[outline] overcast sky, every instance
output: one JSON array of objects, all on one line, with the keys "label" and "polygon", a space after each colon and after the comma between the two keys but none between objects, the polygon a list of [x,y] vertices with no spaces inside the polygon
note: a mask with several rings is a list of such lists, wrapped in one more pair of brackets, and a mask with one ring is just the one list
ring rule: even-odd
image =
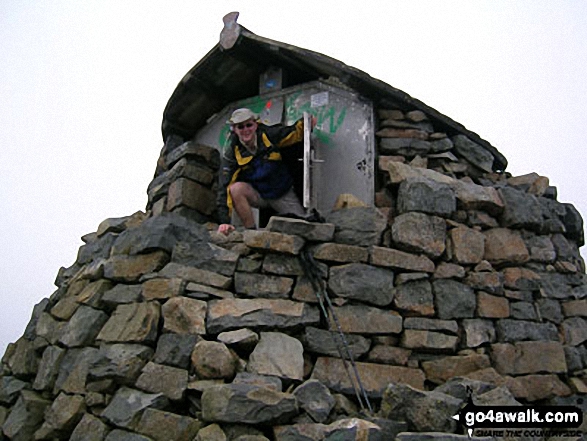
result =
[{"label": "overcast sky", "polygon": [[0,197],[2,206],[0,217],[0,354],[23,334],[34,305],[53,293],[55,276],[61,266],[68,267],[75,261],[82,235],[95,231],[104,218],[127,216],[146,207],[146,189],[151,180],[162,143],[160,128],[163,109],[179,81],[217,42],[225,13],[240,10],[239,23],[258,35],[323,53],[357,68],[405,92],[454,119],[493,144],[509,161],[508,171],[515,176],[532,172],[548,177],[558,189],[559,201],[573,203],[585,217],[587,198],[582,188],[587,162],[585,151],[587,119],[587,1],[579,0],[454,0],[358,1],[299,0],[294,3],[220,0],[213,1],[27,0],[1,0],[0,5]]}]

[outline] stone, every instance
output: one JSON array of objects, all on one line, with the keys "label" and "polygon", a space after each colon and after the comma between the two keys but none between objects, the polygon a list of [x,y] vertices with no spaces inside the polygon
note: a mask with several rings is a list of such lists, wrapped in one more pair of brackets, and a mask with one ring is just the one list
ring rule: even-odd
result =
[{"label": "stone", "polygon": [[228,441],[226,436],[219,424],[210,424],[198,431],[195,441]]},{"label": "stone", "polygon": [[115,429],[109,432],[104,441],[152,441],[151,439],[145,436],[140,435],[136,433],[118,429]]},{"label": "stone", "polygon": [[201,298],[209,299],[210,297],[215,298],[234,298],[234,294],[230,291],[223,290],[216,288],[191,282],[188,282],[185,288],[185,296],[197,298],[198,296],[202,296]]},{"label": "stone", "polygon": [[410,356],[412,351],[408,349],[393,346],[383,345],[376,345],[368,352],[367,361],[373,363],[403,366],[407,365]]},{"label": "stone", "polygon": [[237,293],[256,298],[283,299],[287,299],[293,286],[293,278],[261,274],[236,272],[235,276],[235,289]]},{"label": "stone", "polygon": [[479,292],[477,295],[477,316],[481,318],[506,318],[510,316],[510,308],[508,299],[500,296],[494,296],[484,292]]},{"label": "stone", "polygon": [[[423,390],[425,377],[423,372],[419,369],[400,366],[395,366],[371,363],[359,362],[355,362],[356,367],[363,386],[368,396],[372,398],[381,398],[385,387],[390,383],[397,383],[408,384],[415,388]],[[319,357],[316,362],[311,378],[318,380],[330,389],[340,393],[351,394],[355,393],[344,364],[343,360],[337,358]]]},{"label": "stone", "polygon": [[207,215],[211,215],[215,207],[215,203],[216,197],[215,193],[205,186],[197,182],[182,177],[172,181],[169,188],[166,209],[168,211],[172,211],[176,208],[182,206],[194,209],[203,214]]},{"label": "stone", "polygon": [[120,384],[133,385],[145,364],[150,360],[153,355],[153,350],[147,346],[136,344],[113,344],[111,345],[102,345],[96,357],[90,367],[89,374],[90,378],[94,380],[103,380],[108,379],[113,380]]},{"label": "stone", "polygon": [[218,342],[201,340],[195,346],[191,355],[191,361],[195,371],[200,379],[228,379],[234,377],[236,366],[236,358],[228,349],[225,344]]},{"label": "stone", "polygon": [[335,400],[326,386],[316,380],[307,380],[299,386],[293,391],[293,394],[297,399],[299,407],[305,411],[312,419],[314,421],[318,423],[324,423],[328,418],[335,404]]},{"label": "stone", "polygon": [[144,411],[149,408],[161,408],[167,405],[167,400],[162,393],[150,394],[126,387],[121,387],[116,393],[109,404],[100,415],[103,418],[109,423],[117,427],[133,430],[135,429]]},{"label": "stone", "polygon": [[466,319],[462,321],[462,326],[464,334],[463,342],[465,347],[470,348],[475,348],[486,344],[495,342],[496,338],[496,332],[492,320],[476,319]]},{"label": "stone", "polygon": [[39,363],[39,358],[35,350],[34,343],[22,337],[14,344],[14,351],[3,358],[3,360],[8,366],[13,375],[20,378],[26,378],[34,376],[37,372]]},{"label": "stone", "polygon": [[487,355],[478,354],[464,355],[450,356],[435,360],[425,361],[421,364],[428,380],[436,384],[441,384],[449,380],[454,377],[458,377],[482,369],[490,367],[490,360]]},{"label": "stone", "polygon": [[332,243],[324,243],[313,248],[313,257],[318,260],[342,263],[361,262],[367,262],[369,255],[369,251],[365,248],[352,245],[348,245]]},{"label": "stone", "polygon": [[510,312],[511,318],[522,320],[526,320],[539,321],[540,319],[536,308],[533,303],[521,301],[522,302],[514,302],[510,303]]},{"label": "stone", "polygon": [[376,132],[376,136],[384,138],[408,138],[413,139],[428,140],[428,133],[422,130],[412,129],[400,129],[384,128]]},{"label": "stone", "polygon": [[549,263],[553,262],[557,258],[557,254],[555,248],[551,239],[547,236],[534,236],[534,237],[526,239],[526,245],[528,249],[530,256],[530,261],[537,262],[545,263]]},{"label": "stone", "polygon": [[557,375],[527,375],[516,377],[516,380],[520,387],[513,392],[516,398],[526,400],[530,402],[540,401],[557,397],[562,397],[571,395],[572,391],[565,383],[561,381]]},{"label": "stone", "polygon": [[451,138],[454,144],[455,151],[469,162],[483,171],[489,173],[493,172],[493,165],[494,159],[492,154],[482,146],[472,141],[464,135],[457,135]]},{"label": "stone", "polygon": [[229,250],[212,243],[205,243],[186,241],[188,242],[177,242],[173,248],[172,261],[185,266],[192,267],[217,273],[224,276],[230,277],[233,275],[240,257],[240,253],[235,250]]},{"label": "stone", "polygon": [[305,243],[304,239],[298,236],[268,231],[256,230],[246,230],[244,233],[243,238],[245,245],[253,249],[267,250],[284,253],[292,255],[298,255]]},{"label": "stone", "polygon": [[529,269],[520,267],[511,267],[509,268],[504,268],[502,272],[503,276],[503,285],[507,288],[518,290],[528,290],[532,291],[540,289],[541,284],[541,277],[535,272]]},{"label": "stone", "polygon": [[414,211],[444,217],[450,217],[456,210],[456,198],[454,190],[447,184],[438,182],[433,180],[408,178],[399,185],[397,204],[397,209],[400,214]]},{"label": "stone", "polygon": [[355,334],[399,334],[402,330],[402,317],[397,312],[380,309],[363,305],[346,305],[339,307],[334,307],[333,309],[343,332]]},{"label": "stone", "polygon": [[455,351],[458,343],[458,336],[449,335],[439,332],[424,330],[406,329],[403,334],[401,342],[402,347],[426,351],[426,350],[445,351]]},{"label": "stone", "polygon": [[[38,368],[37,374],[33,383],[33,389],[38,391],[42,390],[46,390],[48,391],[53,389],[58,374],[61,361],[65,354],[66,350],[55,346],[48,346],[43,352],[42,358]],[[0,402],[2,402],[2,393],[0,390]]]},{"label": "stone", "polygon": [[116,309],[117,306],[121,304],[136,303],[141,300],[141,291],[142,293],[141,285],[136,285],[118,284],[111,289],[105,292],[102,298],[102,302],[107,309],[112,310]]},{"label": "stone", "polygon": [[468,286],[460,282],[448,279],[435,280],[432,285],[433,289],[435,305],[438,318],[447,320],[463,318],[473,318],[476,310],[476,299],[473,290]]},{"label": "stone", "polygon": [[228,289],[232,283],[232,278],[228,277],[206,270],[183,265],[177,263],[171,262],[164,267],[159,273],[159,277],[172,278],[170,279],[179,278],[188,282],[192,282],[221,289]]},{"label": "stone", "polygon": [[479,264],[484,257],[485,241],[484,242],[485,237],[482,232],[466,227],[459,227],[450,230],[448,234],[448,245],[447,252],[453,262],[463,265]]},{"label": "stone", "polygon": [[250,356],[247,366],[247,371],[262,375],[268,375],[290,380],[302,380],[304,373],[303,347],[299,340],[282,333],[274,332],[261,332],[259,342]]},{"label": "stone", "polygon": [[90,368],[99,353],[98,349],[90,347],[71,349],[67,350],[63,358],[59,367],[59,372],[53,388],[53,394],[56,395],[62,391],[69,394],[86,394],[86,384]]},{"label": "stone", "polygon": [[164,322],[163,327],[164,331],[179,334],[197,334],[199,335],[206,334],[206,328],[205,324],[207,307],[207,303],[203,301],[184,297],[173,297],[166,301],[161,308],[161,310]]},{"label": "stone", "polygon": [[562,311],[561,304],[556,300],[543,298],[537,300],[536,305],[542,318],[556,324],[561,324],[564,318]]},{"label": "stone", "polygon": [[454,335],[458,335],[459,328],[458,323],[454,320],[443,320],[426,318],[418,317],[406,317],[404,320],[404,329],[417,329],[422,330],[437,331],[446,333]]},{"label": "stone", "polygon": [[143,368],[141,374],[136,382],[135,387],[146,392],[155,393],[161,393],[170,400],[174,401],[178,401],[182,399],[187,388],[188,378],[188,371],[186,370],[154,363],[149,361]]},{"label": "stone", "polygon": [[464,181],[455,181],[453,184],[456,194],[458,205],[461,208],[468,211],[480,211],[485,212],[492,216],[497,216],[503,212],[504,204],[497,190],[492,187],[487,187]]},{"label": "stone", "polygon": [[[339,350],[342,350],[346,357],[346,352],[340,336],[337,331],[330,331],[313,327],[306,327],[304,331],[304,346],[306,350],[312,353],[334,357],[341,357]],[[349,350],[353,357],[357,359],[361,357],[368,352],[371,344],[370,340],[360,335],[350,334],[345,334],[344,337]]]},{"label": "stone", "polygon": [[474,403],[477,396],[489,391],[496,387],[492,384],[482,381],[470,379],[466,377],[456,377],[451,379],[434,389],[435,392],[439,392],[466,401],[470,395]]},{"label": "stone", "polygon": [[110,218],[106,219],[100,223],[97,229],[96,233],[98,237],[100,237],[107,233],[120,233],[127,229],[131,227],[135,227],[141,224],[145,219],[145,213],[139,211],[129,216],[120,217],[116,218]]},{"label": "stone", "polygon": [[266,228],[271,232],[284,233],[301,237],[307,241],[316,242],[328,242],[332,240],[334,236],[335,227],[334,224],[328,223],[322,223],[310,222],[303,220],[272,216],[269,221]]},{"label": "stone", "polygon": [[108,258],[110,255],[112,246],[118,236],[118,235],[112,233],[108,233],[95,241],[81,246],[79,249],[76,262],[82,265],[88,264],[90,262]]},{"label": "stone", "polygon": [[394,299],[393,304],[398,309],[424,316],[430,316],[434,315],[434,304],[432,291],[430,282],[427,280],[418,280],[416,281],[408,282],[398,286],[392,290]]},{"label": "stone", "polygon": [[154,278],[156,279],[151,279],[144,282],[139,292],[146,301],[157,300],[164,300],[181,295],[184,287],[184,282],[180,279],[174,279]]},{"label": "stone", "polygon": [[246,352],[249,352],[255,347],[259,340],[259,335],[255,332],[246,328],[237,330],[225,332],[219,334],[217,338],[219,342],[223,343],[238,350],[242,350]]},{"label": "stone", "polygon": [[318,309],[304,303],[281,299],[222,299],[208,302],[208,308],[206,326],[208,333],[213,334],[247,327],[255,329],[285,329],[318,324],[320,317]]},{"label": "stone", "polygon": [[518,232],[503,228],[494,228],[484,232],[485,238],[485,250],[484,259],[489,261],[492,265],[515,264],[523,264],[529,260],[529,253],[523,240]]},{"label": "stone", "polygon": [[421,272],[433,273],[435,269],[435,265],[427,256],[421,255],[417,255],[394,249],[383,247],[373,246],[370,251],[370,264],[377,266],[386,267],[394,269]]},{"label": "stone", "polygon": [[[491,345],[491,356],[493,364],[498,372],[504,375],[516,375],[546,373],[562,373],[567,371],[566,359],[563,347],[559,342],[553,341],[520,341],[513,344],[505,343],[498,343]],[[539,358],[536,354],[540,354]]]},{"label": "stone", "polygon": [[261,387],[272,389],[276,391],[281,392],[283,388],[283,383],[279,377],[268,376],[246,372],[239,372],[235,377],[232,383],[235,384],[244,384],[255,385]]},{"label": "stone", "polygon": [[169,260],[169,255],[165,252],[160,250],[148,254],[144,254],[133,256],[116,255],[111,257],[104,264],[104,277],[117,282],[128,283],[138,282],[141,276],[153,272],[157,271],[162,268]]},{"label": "stone", "polygon": [[21,391],[29,388],[29,384],[12,376],[2,376],[0,379],[0,404],[13,405],[19,396]]},{"label": "stone", "polygon": [[82,305],[76,311],[68,323],[64,327],[59,338],[59,343],[67,347],[79,347],[93,344],[96,337],[109,318],[107,314],[102,311],[95,309],[91,307]]},{"label": "stone", "polygon": [[537,198],[533,195],[526,193],[510,187],[505,187],[498,190],[505,206],[501,218],[501,225],[509,228],[522,229],[526,229],[534,231],[540,231],[543,220],[542,209]]},{"label": "stone", "polygon": [[103,441],[108,433],[108,426],[98,418],[89,413],[85,413],[71,434],[70,441]]},{"label": "stone", "polygon": [[102,297],[105,292],[112,288],[112,282],[104,279],[100,279],[90,283],[81,292],[81,293],[76,296],[76,300],[78,303],[100,309],[102,305]]},{"label": "stone", "polygon": [[85,404],[84,397],[80,395],[68,395],[61,392],[55,399],[51,405],[47,410],[45,414],[45,420],[42,426],[35,434],[35,439],[49,439],[60,438],[64,436],[68,436],[77,425],[83,416],[86,408]]},{"label": "stone", "polygon": [[113,343],[146,343],[150,344],[156,341],[158,333],[158,325],[161,314],[158,302],[145,302],[143,303],[136,303],[119,305],[101,330],[97,337],[98,341]]},{"label": "stone", "polygon": [[358,263],[354,263],[330,268],[329,287],[333,294],[340,297],[353,299],[359,301],[379,306],[384,306],[390,304],[393,298],[393,294],[392,290],[394,277],[394,273],[386,269],[373,267],[369,265]]},{"label": "stone", "polygon": [[[262,266],[263,273],[276,274],[282,276],[300,276],[305,274],[299,257],[282,254],[272,254],[265,255]],[[244,271],[247,272],[254,272],[252,271]]]},{"label": "stone", "polygon": [[291,394],[282,393],[271,389],[245,384],[227,384],[209,387],[203,392],[201,401],[202,411],[202,419],[208,422],[249,424],[276,424],[288,422],[299,413],[295,397]]},{"label": "stone", "polygon": [[164,334],[159,337],[155,354],[153,360],[156,363],[172,366],[184,369],[188,369],[190,365],[192,352],[198,340],[198,336],[187,334],[171,334]]},{"label": "stone", "polygon": [[170,440],[179,441],[193,441],[203,424],[196,419],[189,417],[155,409],[147,408],[143,413],[136,430],[140,433],[155,441],[166,441]]},{"label": "stone", "polygon": [[443,218],[415,212],[410,212],[397,216],[394,220],[391,231],[393,241],[397,247],[413,252],[423,253],[430,257],[435,258],[439,257],[445,251],[446,241],[446,224]]},{"label": "stone", "polygon": [[394,420],[405,420],[409,426],[420,432],[436,431],[441,432],[453,432],[456,428],[456,421],[451,417],[460,411],[463,400],[436,391],[425,392],[403,384],[389,384],[384,391],[381,405],[380,416]]},{"label": "stone", "polygon": [[583,318],[579,317],[572,317],[564,320],[561,325],[561,329],[564,336],[564,340],[567,345],[572,346],[577,346],[581,344],[587,340],[587,320]]},{"label": "stone", "polygon": [[456,181],[452,178],[443,174],[430,169],[416,168],[400,162],[391,161],[387,164],[391,182],[393,184],[399,184],[405,180],[411,178],[423,178],[436,181],[436,182],[448,184],[452,186]]},{"label": "stone", "polygon": [[496,321],[496,328],[498,340],[502,342],[517,342],[525,340],[532,340],[539,341],[543,340],[558,341],[558,331],[555,325],[551,323],[537,323],[526,321],[507,319],[501,319]]},{"label": "stone", "polygon": [[24,390],[20,393],[20,396],[2,426],[2,433],[8,437],[8,439],[16,441],[29,441],[34,439],[34,433],[43,423],[45,411],[49,408],[51,402],[43,398],[35,392]]},{"label": "stone", "polygon": [[343,244],[367,247],[380,244],[381,236],[384,230],[387,226],[387,219],[376,207],[352,207],[333,211],[326,216],[327,222],[335,225],[335,229],[334,242]]},{"label": "stone", "polygon": [[587,317],[587,299],[580,300],[573,300],[561,303],[563,313],[565,317],[577,317],[575,316],[583,317]]},{"label": "stone", "polygon": [[[58,319],[66,321],[70,319],[78,308],[80,307],[80,303],[78,303],[75,297],[67,297],[60,300],[51,308],[50,312],[52,316]],[[40,316],[39,320],[42,318]]]},{"label": "stone", "polygon": [[434,279],[448,279],[446,278],[463,279],[465,276],[465,270],[462,266],[450,263],[442,262],[436,267],[434,274]]}]

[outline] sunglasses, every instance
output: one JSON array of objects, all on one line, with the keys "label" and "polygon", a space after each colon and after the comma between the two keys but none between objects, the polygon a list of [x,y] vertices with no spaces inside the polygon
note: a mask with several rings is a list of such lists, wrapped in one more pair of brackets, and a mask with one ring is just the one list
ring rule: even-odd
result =
[{"label": "sunglasses", "polygon": [[255,123],[251,122],[247,123],[241,124],[237,124],[235,127],[240,130],[243,130],[245,128],[249,128],[253,127]]}]

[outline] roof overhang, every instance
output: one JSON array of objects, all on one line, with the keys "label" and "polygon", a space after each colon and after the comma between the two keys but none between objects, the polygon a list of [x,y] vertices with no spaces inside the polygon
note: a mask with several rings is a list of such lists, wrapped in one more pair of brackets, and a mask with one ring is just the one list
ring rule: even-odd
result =
[{"label": "roof overhang", "polygon": [[407,111],[418,109],[425,112],[438,130],[446,132],[449,136],[463,134],[489,151],[494,157],[494,170],[505,170],[508,160],[491,144],[455,121],[402,91],[357,69],[325,55],[256,35],[237,23],[238,13],[234,12],[224,17],[224,25],[219,42],[182,79],[171,96],[164,110],[162,128],[164,140],[173,133],[187,139],[193,137],[209,118],[233,102],[258,95],[259,76],[271,67],[281,67],[284,73],[283,88],[320,79],[336,78],[345,85],[372,101],[377,108],[396,108]]}]

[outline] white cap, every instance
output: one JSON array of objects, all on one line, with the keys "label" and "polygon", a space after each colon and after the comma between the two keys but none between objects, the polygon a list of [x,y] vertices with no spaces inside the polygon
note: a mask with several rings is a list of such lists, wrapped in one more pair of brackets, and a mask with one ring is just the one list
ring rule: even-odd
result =
[{"label": "white cap", "polygon": [[247,108],[239,108],[233,112],[228,122],[229,124],[233,125],[241,123],[250,119],[257,119],[257,115]]}]

